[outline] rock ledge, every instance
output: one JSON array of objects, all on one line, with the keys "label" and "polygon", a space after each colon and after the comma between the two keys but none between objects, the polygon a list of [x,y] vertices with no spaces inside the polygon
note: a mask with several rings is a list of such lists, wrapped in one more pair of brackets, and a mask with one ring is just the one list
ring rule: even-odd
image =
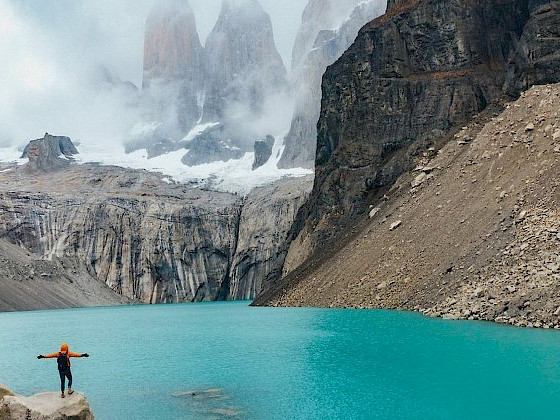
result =
[{"label": "rock ledge", "polygon": [[77,392],[62,399],[58,393],[51,392],[39,393],[29,397],[25,397],[20,395],[15,395],[8,389],[0,385],[0,395],[4,395],[0,400],[0,419],[5,420],[17,419],[42,420],[58,420],[62,419],[85,420],[93,420],[94,416],[85,395]]}]

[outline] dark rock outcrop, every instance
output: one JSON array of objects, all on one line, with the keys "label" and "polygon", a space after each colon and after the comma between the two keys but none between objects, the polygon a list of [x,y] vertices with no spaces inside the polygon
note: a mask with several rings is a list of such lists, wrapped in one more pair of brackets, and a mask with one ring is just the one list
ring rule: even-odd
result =
[{"label": "dark rock outcrop", "polygon": [[[301,167],[312,168],[314,164],[317,134],[317,122],[319,117],[321,100],[321,78],[327,67],[336,61],[353,42],[360,28],[368,22],[383,13],[385,7],[376,0],[368,2],[349,2],[322,1],[318,2],[311,0],[304,12],[302,25],[294,46],[294,83],[293,90],[296,96],[295,108],[290,130],[285,139],[285,149],[279,164],[281,168]],[[305,51],[305,55],[301,56],[301,51]]]},{"label": "dark rock outcrop", "polygon": [[181,159],[182,163],[188,166],[194,166],[219,161],[227,161],[233,159],[240,159],[245,154],[245,150],[238,146],[244,143],[238,138],[233,137],[225,125],[221,124],[204,132],[185,144],[185,148],[189,150],[186,155]]},{"label": "dark rock outcrop", "polygon": [[78,151],[72,142],[70,138],[62,136],[53,136],[46,133],[42,139],[32,140],[25,148],[21,157],[30,159],[26,166],[32,170],[49,171],[65,167],[69,165],[73,155],[78,154]]},{"label": "dark rock outcrop", "polygon": [[415,156],[440,147],[454,130],[504,95],[504,90],[516,95],[530,83],[542,83],[560,79],[560,61],[555,34],[560,26],[559,1],[475,1],[412,0],[392,2],[387,13],[364,27],[351,47],[324,75],[322,108],[318,128],[318,143],[315,185],[309,201],[301,211],[293,230],[293,240],[286,263],[286,271],[292,270],[319,249],[332,242],[333,238],[363,215],[370,205],[375,205],[400,174],[410,169]]},{"label": "dark rock outcrop", "polygon": [[252,167],[252,171],[262,166],[267,163],[270,158],[272,154],[272,150],[275,142],[275,139],[271,136],[267,136],[265,140],[256,141],[254,146],[255,156],[254,161]]}]

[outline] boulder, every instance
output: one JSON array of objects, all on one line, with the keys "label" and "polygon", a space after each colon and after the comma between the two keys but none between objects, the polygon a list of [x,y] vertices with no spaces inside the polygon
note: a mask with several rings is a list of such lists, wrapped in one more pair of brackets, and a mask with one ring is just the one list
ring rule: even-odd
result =
[{"label": "boulder", "polygon": [[62,419],[85,420],[93,420],[94,416],[86,398],[83,393],[75,393],[62,399],[59,393],[47,392],[36,394],[30,397],[26,397],[19,395],[6,395],[0,401],[0,419],[5,420],[18,420],[22,419],[33,420],[58,420]]}]

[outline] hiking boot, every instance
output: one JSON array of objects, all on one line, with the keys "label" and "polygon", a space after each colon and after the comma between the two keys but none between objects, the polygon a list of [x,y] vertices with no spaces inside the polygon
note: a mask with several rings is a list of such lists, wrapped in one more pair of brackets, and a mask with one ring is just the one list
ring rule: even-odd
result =
[{"label": "hiking boot", "polygon": [[73,391],[70,387],[68,390],[68,395],[70,395],[74,393],[74,389]]},{"label": "hiking boot", "polygon": [[61,394],[61,398],[65,398],[65,395],[63,391]]}]

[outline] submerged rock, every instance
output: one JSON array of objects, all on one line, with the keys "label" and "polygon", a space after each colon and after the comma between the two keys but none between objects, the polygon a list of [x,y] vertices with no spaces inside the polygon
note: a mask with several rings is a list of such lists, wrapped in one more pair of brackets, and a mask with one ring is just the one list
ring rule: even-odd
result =
[{"label": "submerged rock", "polygon": [[[0,419],[5,420],[18,420],[22,419],[31,420],[57,420],[62,419],[85,420],[93,420],[94,416],[85,395],[77,392],[62,399],[58,393],[50,392],[37,394],[27,397],[15,395],[9,391],[13,395],[7,394],[0,399]],[[5,388],[0,385],[0,395]]]}]

